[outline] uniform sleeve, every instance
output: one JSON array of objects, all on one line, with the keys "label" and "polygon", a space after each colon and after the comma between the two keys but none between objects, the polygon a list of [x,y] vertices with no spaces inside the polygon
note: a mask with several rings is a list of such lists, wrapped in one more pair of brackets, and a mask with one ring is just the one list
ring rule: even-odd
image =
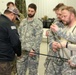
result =
[{"label": "uniform sleeve", "polygon": [[70,50],[76,50],[76,44],[74,44],[68,43],[68,47],[66,47]]},{"label": "uniform sleeve", "polygon": [[24,26],[23,26],[25,22],[25,19],[23,19],[20,23],[19,27],[18,28],[18,32],[20,41],[22,42],[23,40],[22,41],[23,37],[23,33],[25,33],[21,30],[24,30]]},{"label": "uniform sleeve", "polygon": [[15,27],[16,26],[10,26],[8,30],[10,41],[13,48],[13,49],[17,55],[18,56],[22,55],[21,54],[21,42],[20,42],[18,33]]},{"label": "uniform sleeve", "polygon": [[55,40],[56,39],[54,35],[50,29],[49,30],[48,40],[49,38],[48,42],[49,40],[49,48],[52,48],[52,44]]},{"label": "uniform sleeve", "polygon": [[60,28],[58,28],[60,29],[56,32],[58,36],[59,35],[61,37],[65,38],[65,39],[70,41],[76,43],[76,28],[73,33],[71,32],[72,33],[68,32],[68,34],[66,34],[67,32],[65,28],[64,29]]},{"label": "uniform sleeve", "polygon": [[[49,33],[50,31],[48,38],[49,36],[49,48],[52,48],[52,44],[54,41],[58,41],[59,42],[58,40],[60,40],[60,37],[53,32],[49,29]],[[60,28],[64,28],[64,26],[62,22],[61,22],[57,19],[55,19],[53,23],[55,24]]]},{"label": "uniform sleeve", "polygon": [[40,22],[36,25],[35,32],[35,39],[34,44],[32,48],[34,50],[39,50],[40,46],[40,45],[42,41],[43,29],[43,25],[41,21],[38,21]]}]

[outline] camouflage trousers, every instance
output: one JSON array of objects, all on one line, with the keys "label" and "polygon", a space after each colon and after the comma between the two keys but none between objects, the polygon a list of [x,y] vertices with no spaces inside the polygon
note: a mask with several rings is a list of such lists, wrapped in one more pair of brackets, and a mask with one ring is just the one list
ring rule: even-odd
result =
[{"label": "camouflage trousers", "polygon": [[69,67],[71,66],[66,62],[65,61],[64,66],[62,71],[62,75],[76,75],[76,68]]},{"label": "camouflage trousers", "polygon": [[0,62],[0,75],[12,75],[13,63],[12,65],[13,62],[14,61],[10,62]]},{"label": "camouflage trousers", "polygon": [[50,60],[48,64],[46,65],[45,63],[45,69],[46,67],[44,75],[62,75],[61,70],[62,72],[63,66],[64,65],[61,66],[56,64]]},{"label": "camouflage trousers", "polygon": [[11,63],[13,64],[12,73],[11,75],[17,75],[17,69],[16,65],[17,61],[17,57],[15,55],[15,58],[13,62]]},{"label": "camouflage trousers", "polygon": [[59,66],[53,62],[51,61],[50,61],[47,66],[44,67],[46,67],[45,74],[46,75],[76,75],[76,68],[69,67],[71,66],[66,62],[63,63],[63,65]]},{"label": "camouflage trousers", "polygon": [[26,75],[26,72],[28,68],[29,74],[27,75],[37,75],[38,71],[39,58],[39,56],[38,55],[31,57],[30,57],[26,54],[24,55],[23,56],[21,59],[17,60],[17,74],[20,75]]}]

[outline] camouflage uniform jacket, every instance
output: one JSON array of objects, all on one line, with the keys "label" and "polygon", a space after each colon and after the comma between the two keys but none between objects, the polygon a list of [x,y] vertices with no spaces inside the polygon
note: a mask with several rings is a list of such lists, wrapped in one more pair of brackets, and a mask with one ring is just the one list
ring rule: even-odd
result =
[{"label": "camouflage uniform jacket", "polygon": [[[50,30],[50,33],[48,39],[49,37],[49,47],[52,48],[51,45],[54,41],[59,41],[57,40],[61,38],[55,34]],[[60,28],[64,28],[64,24],[60,21],[57,19],[55,19],[53,23],[55,24]]]},{"label": "camouflage uniform jacket", "polygon": [[[51,46],[53,41],[55,41],[55,39],[54,38],[58,36],[62,36],[63,37],[68,41],[69,39],[68,50],[69,48],[68,52],[67,50],[64,51],[67,51],[67,53],[70,57],[71,55],[70,54],[70,50],[74,50],[76,49],[76,43],[75,45],[76,41],[75,39],[74,39],[76,35],[76,30],[75,26],[76,28],[75,24],[74,26],[70,28],[66,26],[67,27],[61,28],[60,27],[58,31],[57,34],[54,34],[57,36],[53,36],[51,33],[49,37],[50,37],[50,39],[49,47],[50,47],[49,55],[58,56],[57,52],[53,52],[52,50],[52,46]],[[69,66],[67,62],[62,63],[64,64],[60,66],[56,65],[58,64],[57,58],[55,58],[47,57],[46,60],[45,64],[46,70],[45,71],[46,75],[51,75],[49,74],[53,75],[75,75],[76,73],[76,69],[72,69],[70,66],[70,64]],[[53,60],[55,69],[56,69],[56,73],[58,74],[55,74],[55,71],[53,71],[53,67],[51,63],[53,62],[49,60]],[[76,55],[75,51],[74,53],[73,51],[73,55]],[[56,41],[58,41],[57,39]],[[63,57],[62,55],[61,57]],[[61,51],[61,50],[60,49],[60,51]],[[61,54],[60,53],[60,55],[61,55]],[[60,62],[59,63],[60,65]],[[51,70],[51,68],[52,68],[52,69]]]},{"label": "camouflage uniform jacket", "polygon": [[69,49],[74,50],[76,50],[76,25],[74,25],[70,28],[66,26],[65,28],[61,29],[60,27],[59,29],[56,33],[57,35],[62,37],[68,41],[68,49],[71,50]]},{"label": "camouflage uniform jacket", "polygon": [[30,51],[32,49],[36,51],[39,50],[41,41],[42,39],[43,27],[42,22],[38,19],[34,19],[30,21],[26,19],[28,18],[26,18],[21,21],[23,22],[21,22],[19,27],[18,30],[20,36],[21,44],[22,42],[21,46],[22,44],[22,50],[25,50]]},{"label": "camouflage uniform jacket", "polygon": [[[76,25],[74,25],[71,29],[73,28],[72,32],[69,32],[68,31],[67,29],[68,29],[67,25],[64,29],[60,28],[59,29],[56,33],[58,36],[65,38],[65,39],[70,41],[74,43],[76,43]],[[68,33],[67,35],[67,31]]]},{"label": "camouflage uniform jacket", "polygon": [[[49,40],[48,39],[49,46],[49,50],[48,55],[52,55],[53,56],[58,55],[58,53],[53,51],[52,48],[52,43],[55,41],[59,42],[60,38],[60,37],[55,34],[50,30],[48,38]],[[59,20],[57,18],[54,22],[58,27],[63,28],[64,28],[64,26],[62,22],[59,22]],[[52,58],[48,56],[47,57],[44,64],[46,67],[47,63],[50,63],[48,61],[51,59],[55,59],[57,58]]]}]

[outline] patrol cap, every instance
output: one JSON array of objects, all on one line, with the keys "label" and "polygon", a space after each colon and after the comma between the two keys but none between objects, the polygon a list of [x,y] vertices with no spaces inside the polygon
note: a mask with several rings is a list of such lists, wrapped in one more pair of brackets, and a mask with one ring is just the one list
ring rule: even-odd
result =
[{"label": "patrol cap", "polygon": [[17,8],[13,7],[10,7],[12,8],[5,9],[11,12],[17,16],[15,17],[19,20],[20,20],[19,16],[20,18],[19,11]]}]

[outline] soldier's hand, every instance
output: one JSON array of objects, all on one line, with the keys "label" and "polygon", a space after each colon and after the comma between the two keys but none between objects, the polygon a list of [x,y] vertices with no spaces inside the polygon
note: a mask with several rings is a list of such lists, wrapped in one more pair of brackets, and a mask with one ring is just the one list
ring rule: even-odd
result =
[{"label": "soldier's hand", "polygon": [[29,56],[34,56],[35,55],[35,51],[33,50],[32,49],[29,53]]},{"label": "soldier's hand", "polygon": [[58,48],[60,49],[61,48],[65,48],[66,46],[66,42],[60,42],[62,43],[58,43]]},{"label": "soldier's hand", "polygon": [[50,26],[50,28],[53,32],[57,32],[59,28],[58,27],[58,26],[54,24]]},{"label": "soldier's hand", "polygon": [[47,36],[49,36],[49,31],[51,30],[47,30],[45,34]]},{"label": "soldier's hand", "polygon": [[56,52],[58,48],[58,42],[53,42],[52,44],[52,48],[54,52]]},{"label": "soldier's hand", "polygon": [[70,60],[68,60],[68,64],[72,67],[76,67],[76,64],[72,64],[74,63]]}]

